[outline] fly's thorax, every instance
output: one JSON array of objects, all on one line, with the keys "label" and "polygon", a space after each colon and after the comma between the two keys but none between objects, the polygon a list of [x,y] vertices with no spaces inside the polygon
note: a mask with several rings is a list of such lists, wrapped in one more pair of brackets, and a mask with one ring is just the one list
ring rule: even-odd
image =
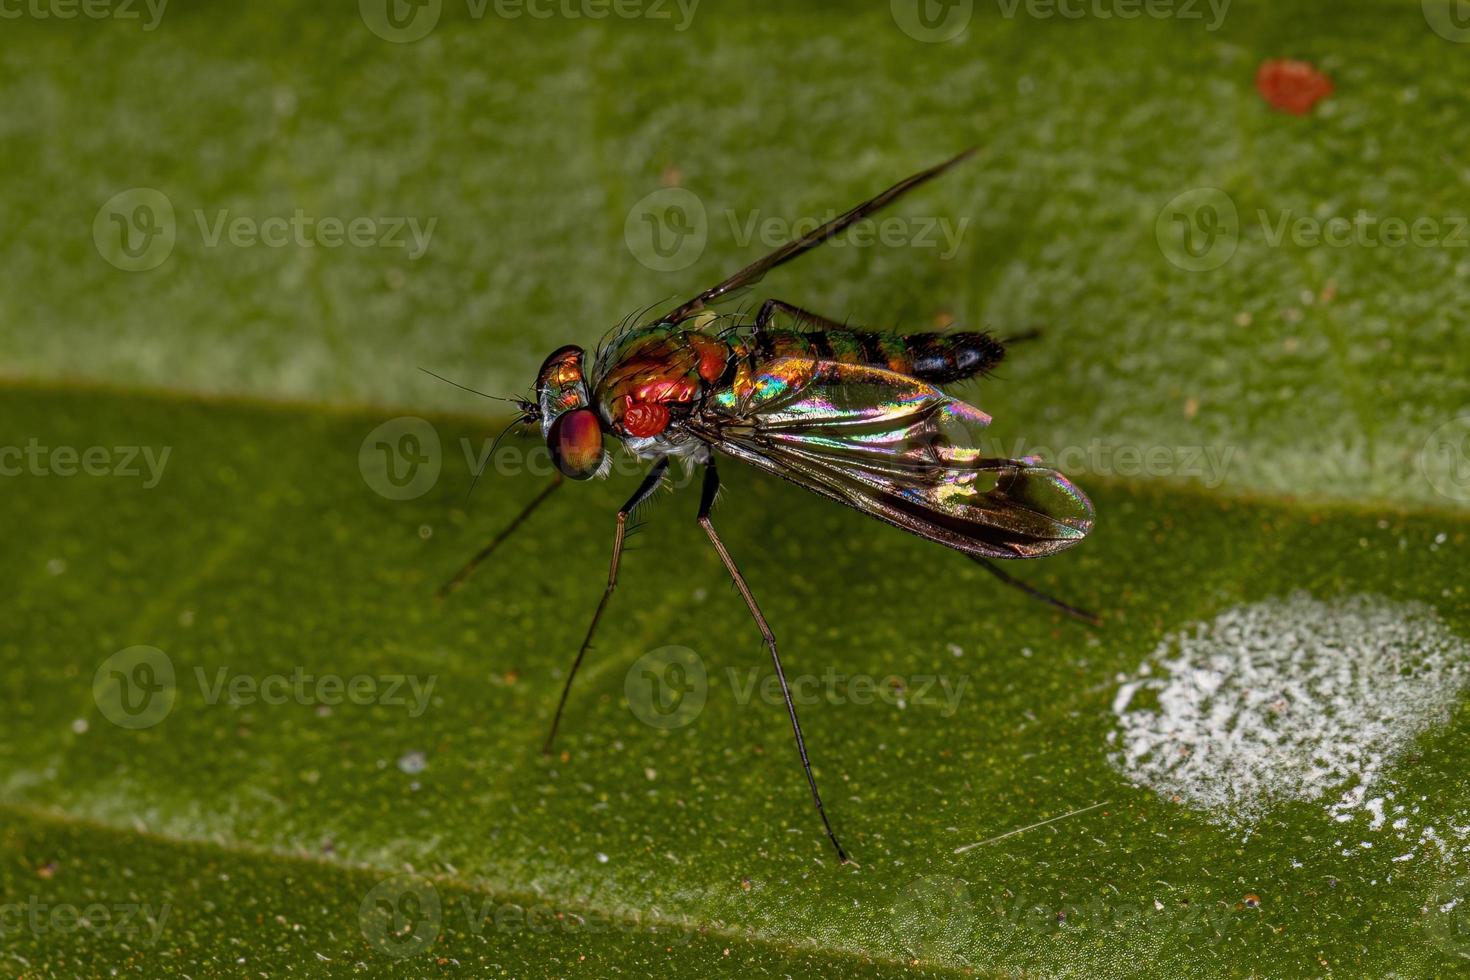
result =
[{"label": "fly's thorax", "polygon": [[707,391],[723,375],[731,354],[730,347],[718,338],[692,331],[656,329],[621,340],[617,359],[603,363],[592,394],[613,432],[621,438],[646,439],[662,435],[671,424],[695,410]]}]

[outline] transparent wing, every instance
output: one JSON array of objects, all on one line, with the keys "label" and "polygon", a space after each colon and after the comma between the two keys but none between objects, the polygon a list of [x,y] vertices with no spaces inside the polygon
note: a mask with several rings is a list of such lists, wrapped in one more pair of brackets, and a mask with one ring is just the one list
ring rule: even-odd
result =
[{"label": "transparent wing", "polygon": [[938,543],[972,555],[995,558],[1032,558],[1055,553],[1081,541],[1093,527],[1093,508],[1087,497],[1063,475],[1034,458],[1010,459],[985,456],[981,441],[990,416],[915,378],[876,368],[800,358],[779,358],[743,370],[732,386],[715,394],[689,425],[717,450]]}]

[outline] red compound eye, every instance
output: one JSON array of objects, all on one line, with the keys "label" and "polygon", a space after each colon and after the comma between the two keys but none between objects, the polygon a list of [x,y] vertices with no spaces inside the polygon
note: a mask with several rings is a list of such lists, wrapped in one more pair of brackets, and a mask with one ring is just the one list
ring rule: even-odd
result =
[{"label": "red compound eye", "polygon": [[1296,115],[1305,115],[1321,100],[1332,93],[1333,85],[1330,79],[1308,62],[1281,59],[1265,61],[1260,67],[1256,77],[1256,86],[1260,94],[1273,108]]},{"label": "red compound eye", "polygon": [[593,477],[601,465],[603,457],[603,442],[599,422],[595,413],[589,409],[577,409],[563,414],[554,421],[548,435],[548,444],[553,460],[560,471],[570,479],[583,480]]},{"label": "red compound eye", "polygon": [[643,438],[656,436],[665,430],[669,422],[669,411],[666,406],[658,403],[637,402],[628,406],[625,412],[623,421],[624,427],[631,436]]}]

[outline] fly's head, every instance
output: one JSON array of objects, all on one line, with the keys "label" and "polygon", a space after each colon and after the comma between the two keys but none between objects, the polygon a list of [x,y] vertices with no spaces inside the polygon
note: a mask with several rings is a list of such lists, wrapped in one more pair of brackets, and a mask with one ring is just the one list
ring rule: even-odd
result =
[{"label": "fly's head", "polygon": [[604,448],[601,420],[590,402],[590,396],[583,370],[584,350],[570,344],[552,353],[541,366],[536,383],[536,405],[527,404],[523,410],[527,421],[539,422],[553,461],[561,473],[570,479],[583,480],[606,473],[611,460]]}]

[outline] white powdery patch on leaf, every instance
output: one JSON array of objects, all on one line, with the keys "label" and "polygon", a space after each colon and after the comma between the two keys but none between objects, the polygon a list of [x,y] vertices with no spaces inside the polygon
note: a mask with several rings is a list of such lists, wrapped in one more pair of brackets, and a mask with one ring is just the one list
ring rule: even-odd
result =
[{"label": "white powdery patch on leaf", "polygon": [[1362,596],[1324,602],[1299,593],[1228,610],[1209,622],[1165,638],[1133,678],[1123,677],[1112,707],[1119,720],[1111,761],[1131,780],[1229,823],[1250,824],[1273,805],[1290,800],[1312,801],[1334,794],[1333,816],[1365,807],[1373,830],[1392,818],[1382,810],[1405,811],[1371,792],[1395,757],[1421,732],[1448,719],[1470,674],[1470,645],[1451,632],[1431,607]]}]

